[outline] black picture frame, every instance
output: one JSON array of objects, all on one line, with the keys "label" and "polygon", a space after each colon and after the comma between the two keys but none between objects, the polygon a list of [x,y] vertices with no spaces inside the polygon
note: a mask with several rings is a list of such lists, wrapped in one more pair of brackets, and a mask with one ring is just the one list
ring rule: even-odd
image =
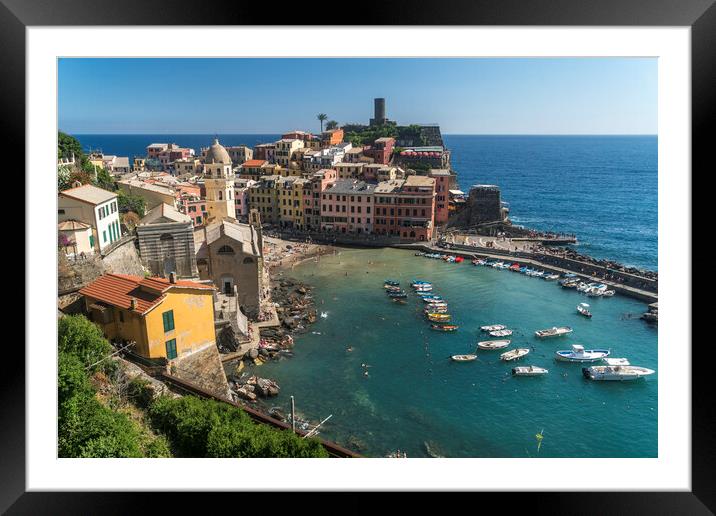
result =
[{"label": "black picture frame", "polygon": [[[6,131],[5,145],[16,156],[25,156],[25,28],[29,26],[96,25],[261,25],[270,20],[272,25],[343,25],[353,21],[366,25],[640,26],[691,26],[692,60],[692,170],[706,168],[713,144],[710,135],[714,133],[716,96],[716,7],[713,0],[483,0],[426,1],[420,6],[398,0],[387,0],[358,7],[359,16],[340,16],[330,7],[319,4],[291,11],[290,18],[279,19],[274,4],[266,2],[175,0],[0,0],[0,69],[4,73],[0,83],[3,120]],[[0,510],[11,514],[124,513],[138,506],[147,509],[158,502],[154,496],[121,492],[97,493],[25,492],[25,355],[16,345],[3,348],[3,361],[13,366],[3,368],[0,396],[3,416],[0,432]],[[604,514],[615,513],[680,514],[709,514],[716,510],[714,416],[716,404],[707,396],[694,395],[692,402],[692,492],[544,493],[509,493],[510,508],[541,513]],[[692,361],[692,391],[710,390],[706,384],[711,378],[708,360]],[[186,496],[174,494],[161,496],[160,507],[165,511],[183,507]],[[482,493],[480,500],[497,498],[500,494]],[[691,345],[689,337],[669,345]],[[38,181],[43,172],[25,170]],[[26,313],[26,324],[32,324],[32,314]]]}]

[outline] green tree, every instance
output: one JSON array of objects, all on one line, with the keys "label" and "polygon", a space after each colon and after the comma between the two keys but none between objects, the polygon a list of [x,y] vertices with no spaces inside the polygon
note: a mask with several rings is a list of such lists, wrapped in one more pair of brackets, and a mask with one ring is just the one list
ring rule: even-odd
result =
[{"label": "green tree", "polygon": [[124,192],[121,188],[117,191],[118,199],[118,207],[120,211],[124,213],[129,212],[133,212],[142,217],[145,215],[146,203],[142,197]]},{"label": "green tree", "polygon": [[80,161],[84,154],[80,142],[74,137],[63,132],[58,132],[58,159],[70,159],[74,156],[77,161]]},{"label": "green tree", "polygon": [[108,171],[102,167],[98,167],[96,173],[96,178],[91,182],[98,187],[110,191],[116,191],[116,184],[114,179]]},{"label": "green tree", "polygon": [[323,123],[326,119],[327,121],[327,115],[323,113],[319,113],[317,116],[317,118],[319,121],[321,125],[321,132],[323,132]]},{"label": "green tree", "polygon": [[330,130],[335,129],[338,127],[338,122],[334,120],[331,120],[327,122],[326,126],[326,130]]}]

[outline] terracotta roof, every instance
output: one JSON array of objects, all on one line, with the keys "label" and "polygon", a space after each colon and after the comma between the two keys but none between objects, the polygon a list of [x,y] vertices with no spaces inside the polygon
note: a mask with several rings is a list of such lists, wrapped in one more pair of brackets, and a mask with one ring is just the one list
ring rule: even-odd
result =
[{"label": "terracotta roof", "polygon": [[260,167],[266,163],[266,160],[253,159],[252,160],[248,160],[244,162],[241,166],[242,167]]},{"label": "terracotta roof", "polygon": [[178,280],[174,285],[164,278],[144,278],[136,276],[117,274],[105,274],[79,291],[80,294],[113,306],[129,310],[132,298],[138,300],[134,313],[145,314],[162,301],[166,296],[166,292],[172,288],[189,288],[201,290],[214,290],[215,286],[191,281]]}]

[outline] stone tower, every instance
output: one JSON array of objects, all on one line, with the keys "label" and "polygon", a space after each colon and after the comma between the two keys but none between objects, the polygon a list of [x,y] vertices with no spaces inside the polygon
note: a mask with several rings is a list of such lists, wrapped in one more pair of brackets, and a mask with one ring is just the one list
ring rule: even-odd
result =
[{"label": "stone tower", "polygon": [[204,166],[207,208],[209,220],[221,220],[227,217],[235,219],[234,176],[231,158],[225,149],[216,138],[205,156]]}]

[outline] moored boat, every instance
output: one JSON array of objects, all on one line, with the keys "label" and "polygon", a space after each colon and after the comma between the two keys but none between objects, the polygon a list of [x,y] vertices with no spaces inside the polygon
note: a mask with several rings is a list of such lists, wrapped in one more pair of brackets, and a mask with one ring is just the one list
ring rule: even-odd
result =
[{"label": "moored boat", "polygon": [[491,350],[502,349],[508,346],[512,342],[509,340],[495,340],[491,341],[482,341],[477,343],[477,348],[485,350]]},{"label": "moored boat", "polygon": [[470,354],[463,354],[461,355],[452,355],[451,358],[453,361],[462,362],[472,361],[476,359],[478,355]]},{"label": "moored boat", "polygon": [[556,360],[570,362],[593,362],[601,360],[607,357],[610,353],[610,351],[606,349],[595,349],[585,350],[583,346],[578,344],[573,344],[571,350],[556,351],[555,356]]},{"label": "moored boat", "polygon": [[502,330],[490,331],[489,334],[490,336],[497,337],[504,337],[512,335],[513,331],[509,329],[500,329]]},{"label": "moored boat", "polygon": [[528,354],[531,351],[527,348],[518,348],[505,352],[500,355],[500,359],[504,361],[510,361],[518,359]]},{"label": "moored boat", "polygon": [[577,312],[586,317],[591,318],[592,314],[589,310],[589,305],[586,303],[580,303],[576,308]]},{"label": "moored boat", "polygon": [[529,366],[519,366],[512,369],[512,374],[515,376],[542,376],[548,374],[548,369],[536,366],[531,365]]},{"label": "moored boat", "polygon": [[491,325],[481,326],[481,330],[485,332],[501,330],[505,329],[506,327],[505,325],[497,324],[493,324],[495,325]]},{"label": "moored boat", "polygon": [[540,338],[559,336],[565,335],[570,333],[573,331],[571,327],[564,326],[562,327],[553,327],[549,329],[535,331],[535,335]]},{"label": "moored boat", "polygon": [[446,313],[438,313],[432,312],[427,314],[426,315],[429,320],[435,322],[447,322],[451,320],[451,315]]},{"label": "moored boat", "polygon": [[397,292],[388,292],[387,295],[392,298],[407,298],[407,293],[404,292],[404,291],[401,291]]},{"label": "moored boat", "polygon": [[[629,365],[627,361],[627,365],[607,363],[608,365],[593,366],[582,369],[584,377],[591,380],[604,381],[625,381],[634,380],[648,376],[655,373],[654,370],[643,367]],[[605,361],[610,360],[605,358]]]},{"label": "moored boat", "polygon": [[394,286],[399,286],[399,281],[387,279],[384,282],[385,285]]},{"label": "moored boat", "polygon": [[460,327],[457,325],[447,325],[432,324],[431,329],[438,331],[448,332],[452,332],[457,330]]}]

